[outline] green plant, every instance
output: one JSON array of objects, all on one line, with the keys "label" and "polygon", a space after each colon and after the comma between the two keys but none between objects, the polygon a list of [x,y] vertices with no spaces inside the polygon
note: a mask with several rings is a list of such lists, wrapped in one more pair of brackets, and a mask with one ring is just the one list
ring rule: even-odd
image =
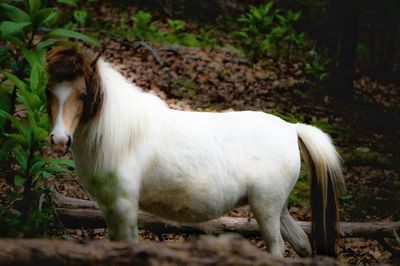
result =
[{"label": "green plant", "polygon": [[[28,224],[32,216],[39,217],[32,203],[37,201],[37,197],[43,194],[45,190],[45,178],[60,172],[69,172],[68,167],[73,167],[73,162],[67,159],[47,159],[40,153],[47,142],[48,128],[48,120],[46,112],[46,96],[45,91],[47,84],[47,77],[45,69],[45,57],[46,49],[54,45],[63,44],[68,44],[67,40],[60,42],[59,38],[76,38],[97,45],[97,41],[83,34],[61,28],[52,28],[55,24],[58,14],[56,9],[47,7],[45,1],[20,1],[13,5],[2,1],[0,7],[2,14],[0,18],[0,37],[2,44],[0,51],[1,80],[0,85],[0,124],[5,125],[0,130],[0,157],[1,167],[9,184],[22,193],[14,203],[17,215],[9,221],[18,219],[20,224]],[[46,33],[42,32],[44,28],[51,29]],[[16,105],[20,115],[16,116]]]},{"label": "green plant", "polygon": [[69,9],[74,9],[70,12],[62,12],[60,20],[64,22],[64,29],[75,29],[84,30],[93,35],[97,35],[100,28],[101,30],[101,25],[98,25],[99,21],[88,15],[96,11],[97,6],[92,4],[98,1],[96,0],[81,1],[79,0],[57,0],[57,4],[65,7],[65,6]]},{"label": "green plant", "polygon": [[73,12],[73,16],[75,20],[79,25],[81,27],[85,26],[87,22],[88,14],[87,10],[85,9],[79,9],[81,10],[76,10]]},{"label": "green plant", "polygon": [[305,39],[305,32],[297,33],[294,27],[295,24],[299,19],[302,13],[298,12],[294,12],[290,10],[284,15],[278,10],[273,13],[278,20],[278,26],[274,29],[278,29],[279,33],[276,39],[282,39],[284,46],[284,50],[286,50],[286,58],[287,62],[289,62],[293,53],[296,51],[302,51]]},{"label": "green plant", "polygon": [[133,17],[132,15],[133,24],[132,28],[128,31],[128,37],[130,37],[137,40],[143,41],[145,40],[156,41],[160,39],[161,35],[157,27],[155,22],[152,22],[152,18],[151,14],[143,11],[138,11]]},{"label": "green plant", "polygon": [[189,33],[185,32],[186,28],[186,24],[184,21],[180,20],[176,20],[168,19],[167,22],[169,29],[164,35],[164,41],[168,43],[178,44],[186,46],[195,47],[199,46],[199,42],[196,37],[196,36],[191,33]]},{"label": "green plant", "polygon": [[39,236],[54,234],[58,232],[58,228],[53,217],[52,209],[49,205],[49,202],[43,201],[44,197],[50,197],[48,189],[39,189],[34,191],[35,193],[35,201],[30,203],[34,206],[38,206],[30,211],[30,215],[25,218],[22,217],[23,214],[14,206],[22,201],[22,194],[14,191],[3,193],[0,197],[0,216],[2,219],[2,225],[0,228],[0,236],[5,237],[41,237]]},{"label": "green plant", "polygon": [[65,4],[71,6],[76,7],[79,0],[57,0],[57,2],[61,4]]},{"label": "green plant", "polygon": [[293,54],[302,52],[305,39],[305,34],[296,32],[294,25],[299,19],[301,15],[299,12],[289,11],[285,13],[279,9],[273,9],[273,2],[256,7],[252,6],[248,12],[240,17],[238,21],[242,25],[241,30],[234,33],[238,38],[239,44],[252,61],[256,62],[265,57],[272,57],[277,59],[284,58],[289,62]]},{"label": "green plant", "polygon": [[197,37],[198,40],[201,47],[213,47],[217,46],[217,40],[213,37],[212,36],[213,32],[212,28],[211,30],[200,29],[199,33]]},{"label": "green plant", "polygon": [[175,89],[176,89],[176,94],[179,96],[191,99],[194,99],[196,96],[196,85],[193,81],[185,79],[181,79],[177,78],[178,79],[173,79],[171,82],[171,87]]},{"label": "green plant", "polygon": [[166,43],[175,44],[192,47],[216,46],[216,42],[212,35],[212,30],[207,31],[201,28],[199,35],[188,32],[187,31],[186,23],[181,20],[167,19],[167,26],[166,30],[161,30],[159,26],[159,22],[155,21],[154,20],[151,14],[143,11],[139,11],[132,17],[130,21],[126,14],[127,13],[121,15],[119,25],[116,29],[112,29],[110,33],[119,36],[127,37],[139,41],[149,41],[159,43]]},{"label": "green plant", "polygon": [[311,50],[310,50],[308,54],[308,59],[309,57],[308,63],[305,68],[305,72],[308,76],[311,81],[322,81],[327,79],[328,77],[328,73],[327,68],[329,64],[329,60],[327,59],[322,55],[313,49]]},{"label": "green plant", "polygon": [[279,117],[284,120],[291,123],[304,123],[305,121],[305,114],[303,113],[297,113],[296,116],[288,116],[281,113],[277,111],[273,111],[272,114]]},{"label": "green plant", "polygon": [[310,203],[310,185],[308,177],[306,172],[304,168],[302,167],[300,174],[300,176],[293,190],[289,196],[288,201],[288,205],[290,206],[294,206],[309,205]]}]

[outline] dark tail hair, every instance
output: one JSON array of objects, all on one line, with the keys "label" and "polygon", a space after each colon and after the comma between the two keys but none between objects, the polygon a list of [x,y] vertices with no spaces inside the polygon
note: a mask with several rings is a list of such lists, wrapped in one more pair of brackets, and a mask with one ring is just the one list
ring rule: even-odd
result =
[{"label": "dark tail hair", "polygon": [[339,156],[335,149],[329,136],[317,128],[302,124],[297,124],[296,127],[301,150],[311,178],[311,198],[312,220],[311,245],[314,252],[321,255],[336,256],[336,240],[339,234],[338,225],[339,220],[338,205],[338,199],[340,191],[344,188],[344,184],[342,172],[342,168]]}]

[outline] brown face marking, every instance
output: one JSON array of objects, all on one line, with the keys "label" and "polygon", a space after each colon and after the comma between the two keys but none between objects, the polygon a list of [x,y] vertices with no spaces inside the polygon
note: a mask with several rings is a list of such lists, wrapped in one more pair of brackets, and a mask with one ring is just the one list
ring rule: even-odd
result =
[{"label": "brown face marking", "polygon": [[85,80],[81,77],[72,82],[72,87],[73,89],[71,93],[64,103],[63,108],[63,120],[65,129],[69,132],[74,132],[79,122],[83,112],[84,106],[84,102],[80,99],[80,95],[86,93],[85,88]]}]

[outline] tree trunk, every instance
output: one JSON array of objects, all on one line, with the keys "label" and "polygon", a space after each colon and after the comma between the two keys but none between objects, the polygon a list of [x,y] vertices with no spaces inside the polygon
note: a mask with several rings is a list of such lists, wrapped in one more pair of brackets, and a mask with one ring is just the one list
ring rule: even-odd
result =
[{"label": "tree trunk", "polygon": [[125,242],[91,241],[85,242],[58,240],[18,239],[0,239],[0,265],[126,265],[262,265],[266,266],[294,265],[337,265],[333,259],[326,257],[318,257],[302,259],[292,259],[275,257],[252,246],[248,241],[232,236],[222,237],[207,237],[197,240],[193,240],[182,243],[159,243],[143,242],[139,244],[130,244]]},{"label": "tree trunk", "polygon": [[326,45],[328,50],[328,56],[330,60],[330,68],[331,76],[328,87],[328,92],[337,98],[345,99],[353,97],[353,83],[355,72],[356,51],[358,30],[358,20],[360,1],[358,0],[349,1],[341,0],[332,0],[329,7],[330,13],[327,29]]},{"label": "tree trunk", "polygon": [[[185,224],[164,220],[144,212],[139,212],[139,223],[143,229],[159,234],[169,232],[195,234],[217,234],[230,232],[237,233],[248,237],[261,235],[257,224],[254,219],[226,217],[222,217],[217,219],[202,223],[194,224]],[[96,203],[92,201],[76,199],[60,196],[57,200],[58,204],[57,213],[64,226],[68,228],[97,228],[106,227],[103,216]],[[393,230],[400,230],[400,222],[380,222],[354,223],[340,222],[340,228],[342,237],[351,238],[374,238],[393,237]],[[298,221],[299,226],[309,235],[311,231],[311,226],[309,222],[304,222]]]}]

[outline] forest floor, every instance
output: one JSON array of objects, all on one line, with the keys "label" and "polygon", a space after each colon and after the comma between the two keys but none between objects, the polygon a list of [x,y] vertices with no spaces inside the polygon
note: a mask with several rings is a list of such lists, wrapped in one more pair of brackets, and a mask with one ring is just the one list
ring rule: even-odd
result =
[{"label": "forest floor", "polygon": [[[390,221],[399,220],[400,189],[399,150],[398,140],[400,136],[399,119],[400,92],[395,85],[360,76],[355,83],[356,100],[339,101],[323,96],[323,92],[305,81],[303,71],[305,62],[293,63],[289,65],[271,60],[263,61],[255,65],[248,65],[238,55],[221,48],[188,48],[171,45],[149,44],[151,48],[137,47],[133,43],[126,40],[107,40],[102,43],[104,50],[103,56],[127,78],[145,90],[156,94],[166,101],[171,108],[186,110],[204,111],[259,110],[280,115],[288,120],[309,123],[320,127],[331,135],[344,160],[347,191],[342,200],[342,221]],[[347,264],[363,264],[368,265],[385,263],[398,264],[400,259],[394,257],[374,240],[358,239],[344,239],[339,242],[340,251],[338,261]],[[296,187],[290,212],[297,220],[309,220],[310,212],[307,186]],[[89,197],[70,176],[57,180],[57,189],[66,195],[79,198]],[[142,230],[140,234],[143,239],[151,241],[184,241],[195,236],[180,234],[165,234],[161,236]],[[106,238],[106,230],[69,230],[65,233],[74,238],[85,239],[91,238],[100,239]],[[251,212],[247,206],[233,211],[226,215],[241,217],[251,217]],[[250,242],[261,249],[266,249],[261,238],[250,238]],[[288,246],[287,256],[296,257],[294,251]]]}]

